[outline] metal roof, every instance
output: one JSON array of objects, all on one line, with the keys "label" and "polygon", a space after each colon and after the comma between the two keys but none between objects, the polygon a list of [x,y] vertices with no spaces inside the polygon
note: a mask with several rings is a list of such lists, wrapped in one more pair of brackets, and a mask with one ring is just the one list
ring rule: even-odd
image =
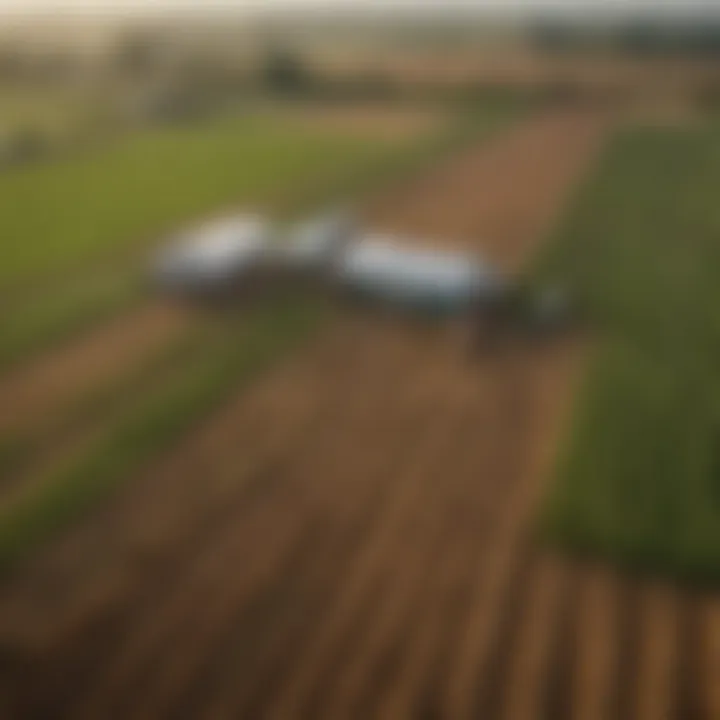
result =
[{"label": "metal roof", "polygon": [[155,269],[163,275],[174,275],[211,281],[250,266],[264,257],[270,250],[270,225],[260,217],[243,215],[222,218],[215,220],[184,233],[172,244],[161,251]]},{"label": "metal roof", "polygon": [[480,294],[488,294],[499,290],[502,285],[500,276],[479,258],[473,255],[439,250],[417,249],[391,235],[371,234],[349,247],[343,258],[338,271],[341,282],[392,300],[461,304],[470,302]]}]

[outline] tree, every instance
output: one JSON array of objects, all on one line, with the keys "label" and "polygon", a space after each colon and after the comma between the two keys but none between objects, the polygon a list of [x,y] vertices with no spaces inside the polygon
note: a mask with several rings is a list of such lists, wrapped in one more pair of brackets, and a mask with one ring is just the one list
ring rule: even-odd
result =
[{"label": "tree", "polygon": [[266,54],[261,71],[261,84],[272,93],[283,94],[297,94],[307,91],[311,83],[309,72],[300,57],[292,52],[285,49],[273,48]]}]

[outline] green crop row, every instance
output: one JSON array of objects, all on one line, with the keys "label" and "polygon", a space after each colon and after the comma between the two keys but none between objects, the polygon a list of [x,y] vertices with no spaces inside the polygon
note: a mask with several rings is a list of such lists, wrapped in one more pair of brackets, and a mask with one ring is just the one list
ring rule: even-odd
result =
[{"label": "green crop row", "polygon": [[580,309],[598,342],[576,412],[576,422],[560,463],[558,480],[548,500],[543,524],[551,535],[581,550],[604,553],[635,567],[712,581],[720,579],[720,202],[720,128],[679,130],[639,129],[620,134],[594,180],[584,191],[575,212],[538,267],[538,279],[559,279],[571,286]]}]

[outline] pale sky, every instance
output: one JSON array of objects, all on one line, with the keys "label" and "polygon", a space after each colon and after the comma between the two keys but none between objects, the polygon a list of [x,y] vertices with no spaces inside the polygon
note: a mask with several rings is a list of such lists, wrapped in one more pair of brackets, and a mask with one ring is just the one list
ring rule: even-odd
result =
[{"label": "pale sky", "polygon": [[647,9],[654,11],[685,11],[691,6],[701,6],[720,10],[720,0],[0,0],[0,12],[33,12],[42,11],[75,13],[98,12],[117,14],[142,11],[162,11],[176,9],[204,11],[210,9],[228,9],[242,11],[257,9],[278,9],[287,6],[297,8],[353,9],[370,8],[384,9],[388,8],[411,9],[418,7],[425,9],[445,10],[449,8],[511,10],[547,8],[579,10],[583,8],[594,11]]}]

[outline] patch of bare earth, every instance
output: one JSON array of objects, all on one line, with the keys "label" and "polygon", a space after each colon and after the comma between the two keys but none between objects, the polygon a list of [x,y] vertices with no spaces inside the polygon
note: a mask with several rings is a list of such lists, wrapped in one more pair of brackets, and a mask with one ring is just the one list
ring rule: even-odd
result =
[{"label": "patch of bare earth", "polygon": [[300,107],[294,110],[286,111],[286,115],[293,121],[304,125],[311,129],[351,135],[363,138],[374,138],[392,140],[407,140],[429,134],[438,129],[445,120],[445,114],[435,109],[384,106],[369,104],[345,104],[341,106],[318,109],[318,107]]},{"label": "patch of bare earth", "polygon": [[[511,718],[718,718],[720,606],[713,598],[688,597],[673,588],[633,583],[599,567],[581,566],[541,550],[533,542],[531,522],[565,424],[585,349],[577,342],[533,345],[518,343],[474,361],[449,329],[416,326],[397,320],[354,315],[332,325],[308,347],[264,375],[249,392],[240,393],[173,451],[128,483],[117,496],[5,580],[0,592],[0,691],[7,717],[138,718]],[[512,270],[518,269],[553,224],[601,145],[605,121],[575,112],[536,118],[441,164],[368,212],[378,225],[481,249]]]}]

